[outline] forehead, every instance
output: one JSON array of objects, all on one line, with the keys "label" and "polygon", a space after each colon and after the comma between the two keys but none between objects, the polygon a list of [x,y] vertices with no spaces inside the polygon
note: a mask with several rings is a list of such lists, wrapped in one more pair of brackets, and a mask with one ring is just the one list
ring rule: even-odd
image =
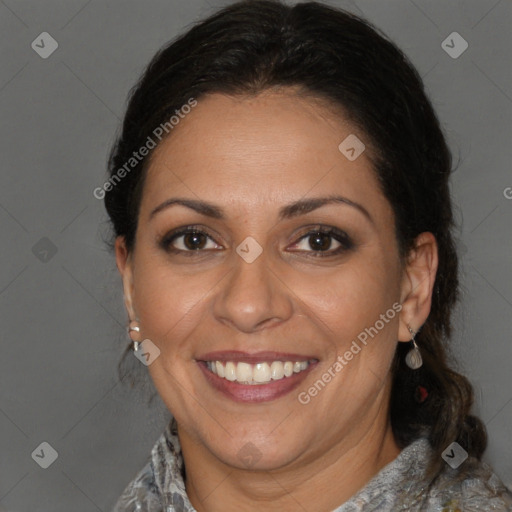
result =
[{"label": "forehead", "polygon": [[298,95],[293,91],[268,91],[255,96],[231,96],[214,94],[203,97],[189,114],[185,115],[167,138],[160,143],[151,155],[141,209],[167,199],[169,195],[181,195],[236,204],[237,198],[245,204],[283,203],[306,196],[336,192],[374,202],[383,200],[369,157],[369,140],[364,152],[352,162],[339,149],[340,143],[350,136],[355,136],[364,141],[365,136],[347,121],[339,110],[329,109],[327,103]]}]

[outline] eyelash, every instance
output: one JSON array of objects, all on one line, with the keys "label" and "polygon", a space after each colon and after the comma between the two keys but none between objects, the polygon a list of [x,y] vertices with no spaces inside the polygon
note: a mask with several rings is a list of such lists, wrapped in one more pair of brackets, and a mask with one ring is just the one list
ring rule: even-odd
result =
[{"label": "eyelash", "polygon": [[[328,236],[340,243],[340,247],[334,250],[322,251],[317,250],[307,251],[296,251],[299,252],[314,253],[309,257],[325,257],[334,256],[350,250],[354,248],[354,244],[350,237],[343,231],[336,228],[323,226],[315,226],[314,228],[302,235],[293,245],[296,245],[303,240],[318,234]],[[162,239],[159,244],[163,250],[175,254],[181,254],[188,257],[195,256],[204,251],[204,249],[188,250],[175,249],[172,244],[176,239],[188,234],[203,235],[212,240],[212,237],[205,231],[195,226],[187,226],[166,234]]]}]

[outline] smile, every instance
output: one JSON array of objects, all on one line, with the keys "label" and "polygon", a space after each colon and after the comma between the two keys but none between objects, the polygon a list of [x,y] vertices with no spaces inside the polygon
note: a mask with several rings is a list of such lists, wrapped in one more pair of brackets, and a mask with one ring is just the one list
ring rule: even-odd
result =
[{"label": "smile", "polygon": [[290,393],[302,383],[319,362],[314,356],[266,351],[251,354],[239,351],[218,351],[200,355],[196,361],[206,380],[211,389],[236,402],[257,403],[273,401]]},{"label": "smile", "polygon": [[284,361],[261,362],[254,364],[244,362],[222,361],[207,361],[206,366],[210,371],[220,377],[229,381],[249,385],[259,385],[288,378],[295,373],[299,373],[307,369],[311,365],[309,361]]}]

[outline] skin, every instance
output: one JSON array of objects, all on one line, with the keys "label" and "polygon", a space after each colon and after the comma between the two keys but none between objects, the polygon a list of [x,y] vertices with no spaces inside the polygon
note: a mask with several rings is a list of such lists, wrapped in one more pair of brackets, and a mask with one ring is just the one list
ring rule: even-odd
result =
[{"label": "skin", "polygon": [[[422,233],[406,262],[400,261],[394,227],[393,209],[379,188],[370,159],[370,146],[353,162],[339,152],[338,144],[352,133],[365,137],[337,112],[288,88],[248,97],[232,97],[216,94],[204,97],[152,154],[142,196],[134,251],[128,252],[121,236],[116,241],[116,259],[123,281],[127,312],[140,327],[133,340],[151,339],[162,353],[148,368],[164,403],[176,418],[187,472],[186,491],[197,511],[265,510],[270,511],[314,510],[328,512],[346,501],[401,452],[391,432],[388,408],[391,382],[390,367],[397,343],[412,339],[407,324],[416,331],[428,317],[437,265],[437,246],[432,233]],[[195,359],[206,352],[231,349],[252,352],[271,350],[315,356],[319,361],[298,389],[276,400],[257,404],[234,402],[209,386]],[[395,303],[402,303],[402,310],[305,406],[296,398],[331,368],[337,356],[345,353],[359,333],[376,322]],[[193,223],[209,233],[203,249],[188,256],[166,252],[158,241],[172,229]],[[354,242],[354,248],[324,258],[305,236],[316,224],[344,230]],[[350,204],[330,204],[294,218],[278,220],[278,210],[293,201],[339,194],[365,207],[371,220]],[[150,211],[168,199],[178,197],[207,201],[225,209],[226,220],[213,219],[180,205],[171,206],[150,217]],[[236,247],[250,235],[264,250],[254,262],[248,263],[237,254]],[[239,450],[250,441],[260,457],[249,469],[239,457]],[[326,238],[332,253],[341,245],[334,239]],[[183,237],[173,242],[176,248],[186,250]]]}]

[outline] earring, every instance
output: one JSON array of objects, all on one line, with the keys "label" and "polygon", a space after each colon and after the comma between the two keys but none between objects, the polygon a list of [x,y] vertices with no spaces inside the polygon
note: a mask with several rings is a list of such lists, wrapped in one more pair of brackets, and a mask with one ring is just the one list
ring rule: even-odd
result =
[{"label": "earring", "polygon": [[422,357],[417,344],[415,340],[415,333],[409,325],[408,328],[412,336],[411,340],[413,344],[413,348],[407,353],[405,360],[408,367],[414,370],[420,368],[423,363]]},{"label": "earring", "polygon": [[[136,321],[131,321],[128,328],[128,331],[131,337],[133,336],[131,334],[132,332],[136,333],[140,333],[140,328]],[[139,340],[133,340],[133,338],[132,337],[133,344],[133,349],[136,353],[139,350],[141,343]],[[133,335],[136,336],[138,335]]]}]

